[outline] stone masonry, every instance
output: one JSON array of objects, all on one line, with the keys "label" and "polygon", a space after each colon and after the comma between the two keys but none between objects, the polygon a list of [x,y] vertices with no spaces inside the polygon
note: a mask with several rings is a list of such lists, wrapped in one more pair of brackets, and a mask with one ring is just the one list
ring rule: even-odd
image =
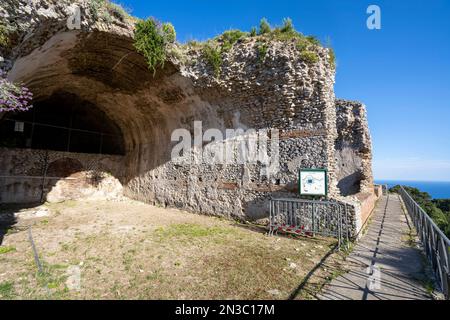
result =
[{"label": "stone masonry", "polygon": [[[361,192],[370,192],[373,183],[371,169],[371,145],[364,106],[359,103],[335,99],[334,90],[335,71],[329,60],[329,48],[317,48],[318,62],[312,64],[303,62],[294,43],[274,40],[269,42],[266,56],[261,60],[258,55],[258,42],[252,38],[243,38],[224,54],[221,72],[218,77],[196,47],[185,48],[175,44],[173,49],[180,51],[183,58],[172,57],[154,75],[148,70],[145,59],[133,49],[133,19],[111,14],[109,21],[96,18],[88,1],[69,2],[81,7],[82,18],[81,30],[68,30],[66,23],[72,8],[67,1],[17,1],[5,0],[0,6],[0,17],[8,23],[14,22],[16,27],[11,48],[1,50],[3,69],[7,70],[9,79],[25,83],[33,92],[36,100],[44,101],[57,92],[68,92],[90,102],[106,113],[121,129],[125,141],[126,155],[117,160],[120,165],[114,175],[124,187],[124,196],[150,203],[176,207],[207,214],[254,220],[267,217],[269,197],[298,197],[297,180],[299,168],[327,168],[329,176],[329,198],[350,203],[356,216],[360,207],[359,198],[352,196]],[[171,158],[171,152],[176,143],[170,139],[175,129],[184,129],[194,134],[194,121],[201,121],[204,130],[215,128],[225,136],[227,129],[279,130],[279,171],[270,172],[259,163],[247,164],[179,163]],[[0,149],[0,157],[5,158],[8,151]],[[13,166],[23,166],[23,161],[9,164]]]}]

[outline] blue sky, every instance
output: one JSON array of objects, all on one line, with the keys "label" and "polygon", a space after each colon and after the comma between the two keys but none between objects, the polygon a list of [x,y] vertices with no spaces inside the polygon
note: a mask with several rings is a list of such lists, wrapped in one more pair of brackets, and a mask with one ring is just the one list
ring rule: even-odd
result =
[{"label": "blue sky", "polygon": [[[164,22],[169,21],[175,25],[179,42],[184,42],[192,39],[203,40],[214,36],[232,28],[247,30],[258,25],[261,18],[265,17],[273,24],[281,24],[283,17],[291,17],[296,28],[305,34],[315,35],[324,41],[329,38],[337,56],[336,97],[361,101],[367,105],[374,150],[374,174],[376,179],[421,180],[450,181],[450,0],[421,1],[417,0],[375,0],[371,1],[359,0],[272,1],[256,0],[229,0],[225,1],[193,0],[150,1],[122,0],[122,5],[131,9],[134,15],[142,18],[153,16]],[[371,4],[377,4],[381,9],[382,30],[369,30],[366,26],[366,9]]]}]

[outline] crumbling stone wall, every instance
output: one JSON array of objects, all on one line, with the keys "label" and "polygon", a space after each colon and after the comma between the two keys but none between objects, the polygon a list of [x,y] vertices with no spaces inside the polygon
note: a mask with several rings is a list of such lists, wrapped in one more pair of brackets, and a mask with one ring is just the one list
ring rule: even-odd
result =
[{"label": "crumbling stone wall", "polygon": [[88,198],[116,198],[122,196],[122,189],[120,173],[123,165],[123,157],[119,156],[66,152],[40,150],[0,148],[0,203],[31,203],[40,201],[42,191],[44,195],[44,199],[51,202],[58,202],[66,200]]},{"label": "crumbling stone wall", "polygon": [[255,164],[225,165],[194,164],[174,166],[171,159],[154,169],[144,171],[128,184],[127,195],[146,201],[167,205],[186,207],[195,211],[221,215],[232,215],[242,218],[258,219],[268,215],[268,197],[273,196],[295,196],[297,191],[297,176],[299,167],[328,168],[331,182],[330,195],[337,194],[334,183],[334,141],[336,137],[334,98],[333,91],[334,73],[328,64],[327,49],[323,49],[320,56],[320,62],[311,66],[300,60],[294,46],[279,42],[272,43],[263,62],[258,62],[256,41],[250,40],[236,44],[231,52],[227,53],[221,75],[216,78],[211,69],[196,51],[189,53],[198,63],[184,67],[180,71],[183,76],[192,81],[193,89],[214,114],[214,118],[207,118],[201,114],[187,114],[186,128],[192,131],[193,120],[203,120],[204,129],[217,128],[224,134],[227,128],[236,129],[261,129],[276,128],[280,130],[280,171],[273,174],[266,174],[261,165]]},{"label": "crumbling stone wall", "polygon": [[365,106],[360,102],[337,99],[336,106],[338,137],[335,142],[337,165],[337,173],[338,187],[342,195],[350,195],[360,193],[373,192],[373,181],[371,161],[372,157],[371,143]]},{"label": "crumbling stone wall", "polygon": [[[184,49],[175,44],[174,50],[180,50],[182,57],[172,56],[154,76],[148,69],[144,58],[136,52],[133,46],[133,20],[112,15],[110,21],[95,19],[87,1],[78,1],[83,13],[82,30],[68,30],[65,23],[70,15],[69,3],[65,1],[51,2],[43,0],[31,3],[20,0],[21,7],[14,1],[8,0],[0,5],[0,14],[18,22],[17,40],[12,48],[2,52],[4,59],[3,68],[8,70],[11,81],[22,81],[35,93],[35,99],[43,101],[59,90],[74,94],[103,110],[120,128],[124,136],[126,153],[122,160],[123,165],[114,173],[123,185],[126,196],[146,202],[178,207],[208,214],[231,216],[243,219],[259,219],[268,216],[269,197],[296,197],[298,168],[327,168],[329,176],[329,197],[345,202],[339,193],[350,194],[359,190],[345,184],[339,191],[337,184],[353,173],[362,171],[363,189],[371,185],[370,158],[370,141],[363,109],[341,102],[336,104],[334,94],[334,68],[329,59],[329,48],[317,48],[318,62],[308,63],[302,60],[294,43],[272,40],[267,43],[267,52],[263,60],[258,53],[258,45],[255,39],[245,38],[237,42],[223,57],[221,72],[218,76],[197,48]],[[247,164],[179,163],[171,158],[171,150],[178,143],[170,140],[173,130],[183,128],[194,134],[194,121],[201,121],[204,130],[215,128],[225,135],[227,129],[279,129],[280,171],[266,170],[261,163]],[[355,163],[348,169],[341,168],[349,159]],[[227,142],[239,147],[239,142],[232,140]],[[215,141],[210,147],[224,142]]]}]

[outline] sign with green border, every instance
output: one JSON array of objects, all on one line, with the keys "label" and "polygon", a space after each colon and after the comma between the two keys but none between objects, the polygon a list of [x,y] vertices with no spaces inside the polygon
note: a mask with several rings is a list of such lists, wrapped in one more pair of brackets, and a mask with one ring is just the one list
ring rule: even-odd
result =
[{"label": "sign with green border", "polygon": [[299,191],[300,195],[307,196],[327,196],[328,192],[328,178],[327,169],[299,169],[299,176],[298,180],[299,186]]}]

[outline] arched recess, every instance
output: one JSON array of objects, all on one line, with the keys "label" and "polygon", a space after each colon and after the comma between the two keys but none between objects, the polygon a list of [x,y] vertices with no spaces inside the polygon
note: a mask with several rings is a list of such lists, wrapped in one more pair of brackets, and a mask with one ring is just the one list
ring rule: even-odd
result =
[{"label": "arched recess", "polygon": [[[91,125],[87,130],[103,134],[104,143],[109,136],[112,140],[106,144],[107,152],[100,147],[96,153],[94,148],[100,144],[92,142],[87,136],[85,145],[91,146],[83,151],[83,139],[69,141],[56,134],[49,134],[54,139],[63,141],[53,150],[64,151],[122,155],[119,165],[113,165],[119,172],[111,173],[124,184],[141,173],[152,169],[170,160],[171,143],[170,138],[172,130],[181,127],[192,110],[193,103],[189,95],[193,95],[191,82],[180,75],[176,67],[169,62],[154,75],[148,68],[145,59],[134,50],[132,38],[105,32],[84,33],[76,31],[58,33],[51,38],[41,47],[36,49],[28,55],[17,59],[9,75],[10,81],[21,82],[33,92],[36,109],[27,114],[15,115],[12,120],[27,122],[34,122],[29,118],[32,112],[45,116],[54,116],[56,122],[71,119],[66,115],[76,109],[75,113],[81,125]],[[53,125],[77,130],[81,129],[65,122],[63,126],[55,122]],[[39,144],[29,144],[25,141],[23,146],[39,148]],[[10,115],[3,115],[2,127]]]}]

